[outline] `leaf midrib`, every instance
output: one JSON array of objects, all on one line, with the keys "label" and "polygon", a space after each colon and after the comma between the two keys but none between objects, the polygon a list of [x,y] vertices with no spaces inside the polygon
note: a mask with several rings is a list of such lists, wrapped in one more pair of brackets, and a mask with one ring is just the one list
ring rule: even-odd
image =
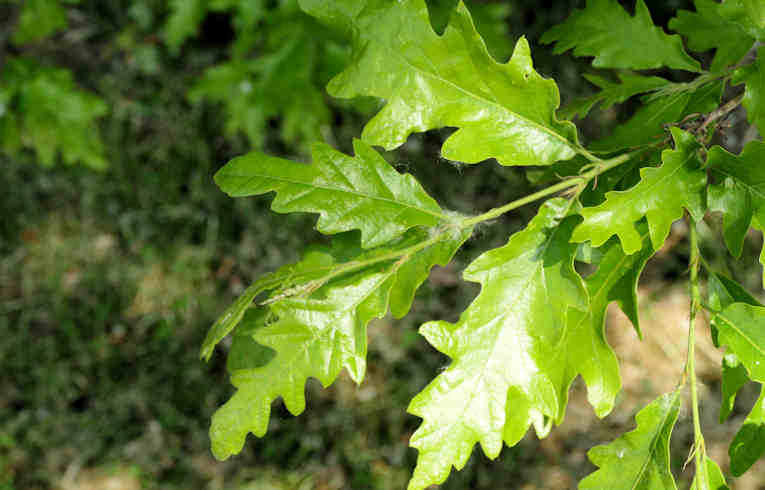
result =
[{"label": "leaf midrib", "polygon": [[715,317],[720,318],[755,349],[757,351],[765,358],[765,352],[757,343],[753,341],[751,337],[737,327],[735,323],[727,317],[721,312],[716,314]]},{"label": "leaf midrib", "polygon": [[[636,478],[631,487],[633,490],[638,488],[638,484],[641,483],[643,475],[644,475],[652,459],[653,453],[654,455],[656,443],[660,435],[663,431],[669,417],[672,412],[672,406],[670,406],[662,418],[662,420],[653,436],[650,444],[649,445],[649,452],[647,457],[638,473]],[[677,392],[674,391],[673,398],[677,398]],[[674,406],[674,400],[672,400],[670,404]]]},{"label": "leaf midrib", "polygon": [[[257,178],[277,181],[295,185],[301,185],[338,193],[344,193],[367,199],[387,202],[419,211],[431,215],[440,219],[446,219],[446,215],[439,213],[407,203],[393,199],[371,195],[353,190],[351,190],[290,179],[282,177],[275,177],[271,175],[255,173],[255,172],[247,174],[229,173],[222,174],[227,178],[245,179],[238,189],[239,193]],[[280,193],[276,189],[271,189],[265,192],[273,192]],[[327,212],[323,210],[318,213],[323,214]]]},{"label": "leaf midrib", "polygon": [[[405,57],[400,56],[406,66],[415,71],[452,87],[458,91],[463,93],[469,97],[496,107],[501,111],[511,114],[516,118],[521,120],[543,132],[561,141],[572,151],[577,153],[576,149],[568,139],[550,128],[530,119],[527,117],[508,108],[496,101],[484,97],[479,94],[472,92],[437,74],[426,71],[410,63]],[[398,51],[391,49],[390,53],[400,54]],[[555,116],[555,109],[553,109],[553,119]],[[472,65],[472,58],[468,57],[470,60]]]}]

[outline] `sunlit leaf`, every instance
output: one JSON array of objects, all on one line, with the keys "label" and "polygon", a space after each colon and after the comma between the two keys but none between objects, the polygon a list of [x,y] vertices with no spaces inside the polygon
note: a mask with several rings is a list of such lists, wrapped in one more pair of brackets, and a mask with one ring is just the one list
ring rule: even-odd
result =
[{"label": "sunlit leaf", "polygon": [[[544,204],[537,215],[524,230],[513,235],[505,246],[486,252],[469,265],[464,274],[465,279],[482,283],[482,291],[455,324],[440,321],[423,324],[420,331],[432,345],[452,359],[451,365],[412,400],[408,411],[424,420],[409,442],[419,451],[417,466],[409,486],[410,490],[422,489],[445,480],[453,466],[461,470],[469,457],[475,444],[479,442],[488,457],[496,458],[504,442],[510,445],[517,443],[532,423],[541,437],[546,434],[552,421],[560,422],[564,412],[559,395],[568,385],[571,377],[592,360],[574,354],[570,344],[583,341],[597,343],[603,370],[613,367],[611,354],[597,327],[583,326],[583,332],[569,332],[566,327],[570,307],[584,311],[587,305],[587,291],[583,282],[572,267],[576,248],[569,240],[576,218],[565,218],[570,206],[564,199],[553,199]],[[602,411],[608,408],[610,392],[594,397],[603,399],[598,408]],[[613,385],[604,381],[604,391],[610,391]]]},{"label": "sunlit leaf", "polygon": [[508,64],[500,64],[491,58],[465,6],[460,2],[442,36],[437,35],[431,26],[424,0],[404,0],[366,8],[354,8],[345,2],[334,2],[328,10],[319,2],[302,2],[309,13],[341,23],[350,23],[355,33],[353,63],[329,83],[328,92],[337,97],[375,96],[386,100],[386,105],[365,127],[362,138],[369,143],[391,149],[403,144],[410,133],[449,126],[459,129],[444,142],[442,154],[445,158],[471,163],[494,157],[504,165],[546,165],[574,156],[572,142],[576,141],[576,129],[571,123],[557,121],[555,111],[559,104],[559,93],[555,83],[542,77],[533,69],[528,42],[521,37]]},{"label": "sunlit leaf", "polygon": [[[410,291],[397,300],[399,313],[406,313],[413,293],[434,265],[447,263],[472,230],[468,228],[457,234],[446,237],[430,247],[334,277],[335,273],[348,263],[338,264],[323,276],[331,278],[327,283],[319,277],[273,294],[267,303],[267,311],[261,310],[257,317],[262,324],[249,326],[249,332],[240,332],[233,337],[239,358],[267,359],[267,364],[238,362],[232,366],[231,381],[238,391],[214,414],[210,433],[214,455],[222,460],[240,451],[249,432],[261,437],[267,429],[272,401],[281,395],[288,410],[296,416],[305,409],[304,385],[309,377],[317,378],[326,388],[335,380],[341,369],[345,368],[356,383],[362,382],[366,367],[366,329],[370,319],[383,317],[394,300],[390,293],[398,287]],[[393,247],[365,252],[354,259],[358,264],[387,252],[404,249],[429,238],[429,233],[412,232]],[[342,255],[344,251],[335,249],[333,255]]]},{"label": "sunlit leaf", "polygon": [[635,16],[630,16],[616,0],[588,0],[585,9],[577,10],[563,23],[550,28],[541,38],[542,43],[556,43],[554,53],[561,53],[573,48],[575,56],[594,56],[593,66],[603,68],[648,69],[664,66],[691,71],[700,71],[699,63],[688,55],[684,50],[681,38],[676,35],[667,35],[661,28],[654,25],[649,12],[643,0],[637,0],[635,7]]},{"label": "sunlit leaf", "polygon": [[435,226],[444,216],[437,204],[411,175],[400,174],[369,146],[358,140],[354,141],[355,157],[345,155],[324,144],[313,145],[314,164],[307,165],[254,152],[231,161],[215,175],[215,182],[232,197],[251,196],[275,191],[276,195],[271,208],[277,212],[311,212],[320,214],[316,228],[323,233],[335,233],[355,229],[362,230],[362,247],[369,248],[382,244],[399,235],[409,228],[420,225]]},{"label": "sunlit leaf", "polygon": [[683,209],[688,209],[698,219],[703,215],[706,175],[700,168],[700,162],[697,155],[698,143],[693,136],[676,128],[672,128],[676,149],[662,152],[662,165],[657,168],[641,168],[641,181],[631,189],[624,191],[613,191],[606,194],[606,201],[599,205],[591,208],[585,207],[580,211],[585,220],[575,229],[572,239],[578,242],[590,240],[594,246],[600,246],[612,236],[617,234],[626,253],[634,253],[642,248],[640,237],[634,224],[644,217],[647,217],[653,249],[659,249],[668,235],[672,222],[682,217]]},{"label": "sunlit leaf", "polygon": [[580,482],[579,489],[584,490],[622,490],[642,489],[649,490],[676,490],[676,486],[670,468],[669,448],[671,433],[679,414],[680,404],[680,391],[674,391],[657,399],[641,410],[636,417],[637,428],[607,445],[595,447],[588,452],[588,457],[599,469]]}]

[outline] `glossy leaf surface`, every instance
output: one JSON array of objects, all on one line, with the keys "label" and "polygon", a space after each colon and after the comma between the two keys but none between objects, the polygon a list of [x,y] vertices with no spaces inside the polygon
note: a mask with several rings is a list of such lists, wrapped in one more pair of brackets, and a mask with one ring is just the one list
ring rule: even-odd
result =
[{"label": "glossy leaf surface", "polygon": [[642,248],[640,237],[634,224],[644,217],[647,217],[651,240],[654,249],[659,249],[668,235],[672,222],[682,217],[683,209],[687,209],[695,216],[700,218],[704,208],[704,189],[706,182],[706,177],[700,166],[696,151],[699,145],[690,134],[673,127],[672,132],[676,146],[676,150],[665,150],[662,154],[663,164],[657,168],[643,168],[640,173],[641,179],[637,185],[627,191],[613,191],[606,194],[606,201],[600,205],[580,210],[584,220],[575,230],[572,239],[578,242],[589,240],[595,246],[600,246],[612,236],[617,234],[626,253],[634,253]]},{"label": "glossy leaf surface", "polygon": [[645,69],[658,68],[662,66],[691,71],[700,71],[699,63],[685,52],[681,38],[676,35],[667,35],[661,28],[654,25],[649,12],[643,0],[637,0],[635,8],[635,16],[631,16],[616,0],[588,0],[585,9],[577,10],[563,23],[553,27],[542,36],[541,43],[556,43],[554,53],[561,53],[573,48],[575,56],[594,56],[593,66],[600,68]]},{"label": "glossy leaf surface", "polygon": [[469,163],[495,158],[504,165],[546,165],[574,156],[572,142],[576,141],[576,129],[571,123],[556,121],[555,112],[560,102],[556,83],[540,76],[533,68],[528,41],[519,38],[509,63],[501,64],[492,59],[476,29],[467,8],[460,2],[442,36],[432,30],[424,0],[405,0],[378,5],[354,6],[340,1],[329,7],[303,2],[309,13],[340,23],[352,25],[355,34],[353,62],[345,71],[333,78],[328,87],[330,94],[339,97],[375,96],[386,100],[385,107],[365,126],[362,137],[369,143],[391,149],[400,146],[411,133],[449,126],[459,128],[442,146],[442,157]]},{"label": "glossy leaf surface", "polygon": [[[345,368],[356,383],[362,382],[366,367],[366,328],[370,320],[384,316],[389,306],[398,301],[396,308],[401,314],[407,311],[414,293],[433,265],[447,263],[472,230],[466,230],[422,250],[403,255],[399,259],[380,262],[334,278],[334,272],[349,262],[337,265],[322,275],[310,271],[311,281],[304,281],[273,294],[266,304],[268,311],[258,316],[260,324],[247,327],[253,332],[248,340],[246,334],[240,332],[234,339],[239,358],[262,357],[264,347],[276,353],[265,365],[241,363],[232,367],[231,381],[239,390],[214,414],[210,433],[214,455],[222,460],[240,451],[249,432],[262,437],[267,429],[272,401],[281,395],[288,410],[296,416],[305,409],[304,384],[309,377],[317,378],[326,388],[335,380],[341,369]],[[361,253],[354,261],[362,262],[396,250],[403,250],[426,239],[427,233],[412,232],[393,247]],[[298,270],[311,271],[318,259],[308,257],[294,267]],[[337,258],[349,252],[342,243],[325,254]],[[396,289],[404,289],[403,298],[394,299],[390,292]]]},{"label": "glossy leaf surface", "polygon": [[595,447],[588,452],[588,457],[599,469],[580,482],[579,489],[584,490],[601,490],[605,489],[620,490],[634,489],[655,490],[676,490],[676,486],[670,469],[669,448],[671,433],[679,414],[680,404],[680,393],[676,391],[658,398],[640,411],[636,417],[637,428],[607,445]]},{"label": "glossy leaf surface", "polygon": [[[452,359],[451,365],[411,401],[409,412],[424,419],[409,443],[419,451],[418,462],[409,489],[422,489],[445,480],[453,466],[459,470],[463,467],[476,443],[480,443],[487,456],[493,458],[498,455],[504,442],[510,445],[517,443],[532,423],[541,436],[549,430],[548,419],[560,422],[564,410],[558,395],[568,383],[570,373],[577,372],[590,360],[576,357],[558,358],[562,350],[570,354],[569,345],[582,339],[567,331],[568,312],[571,307],[583,311],[587,306],[587,292],[582,280],[572,268],[576,247],[568,241],[576,218],[564,219],[570,206],[564,199],[552,199],[544,204],[537,215],[524,230],[513,235],[505,246],[486,252],[469,265],[464,274],[465,279],[482,283],[482,291],[455,324],[440,321],[423,324],[420,331],[432,345]],[[597,334],[582,335],[587,341],[601,342]],[[603,365],[612,366],[606,358]]]},{"label": "glossy leaf surface", "polygon": [[362,246],[368,248],[383,244],[415,225],[434,226],[444,217],[438,205],[411,175],[399,173],[368,145],[354,140],[355,158],[345,155],[324,144],[313,145],[314,164],[307,165],[255,152],[232,160],[214,176],[220,188],[233,197],[258,195],[273,191],[277,194],[271,208],[277,212],[311,212],[320,214],[316,228],[323,233],[335,233],[356,229],[362,231]]}]

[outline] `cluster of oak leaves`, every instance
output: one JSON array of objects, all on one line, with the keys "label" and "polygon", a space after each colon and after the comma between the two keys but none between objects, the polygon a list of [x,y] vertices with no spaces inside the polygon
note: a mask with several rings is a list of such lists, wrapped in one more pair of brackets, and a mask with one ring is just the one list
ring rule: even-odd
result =
[{"label": "cluster of oak leaves", "polygon": [[[586,77],[602,90],[557,112],[560,98],[555,81],[543,78],[533,69],[530,48],[525,38],[518,39],[510,61],[498,64],[488,53],[465,6],[459,2],[443,35],[433,32],[424,0],[300,0],[306,13],[347,34],[353,43],[352,63],[327,85],[330,94],[337,97],[373,96],[384,100],[382,108],[366,125],[351,157],[320,143],[313,145],[313,164],[305,165],[254,152],[233,160],[217,173],[215,183],[234,198],[275,192],[272,208],[276,212],[318,212],[317,230],[336,235],[331,246],[309,248],[299,261],[258,279],[213,325],[201,352],[208,359],[222,337],[234,333],[227,365],[237,393],[214,414],[210,433],[216,458],[224,459],[240,451],[249,432],[265,435],[272,401],[280,396],[293,415],[305,410],[304,384],[309,376],[328,387],[344,367],[356,382],[363,381],[366,359],[366,325],[390,310],[395,317],[404,317],[416,291],[434,265],[446,265],[477,224],[528,202],[568,189],[566,197],[549,197],[524,229],[512,235],[505,246],[487,251],[465,269],[464,280],[481,283],[481,291],[456,323],[426,322],[419,332],[452,362],[411,403],[407,411],[423,419],[410,444],[419,451],[409,489],[422,489],[445,480],[453,466],[460,470],[478,442],[488,457],[496,458],[504,444],[515,445],[532,425],[541,438],[564,418],[569,385],[580,374],[587,385],[588,399],[599,417],[612,410],[620,384],[618,361],[604,337],[605,307],[614,300],[639,329],[635,288],[644,264],[664,242],[672,223],[687,212],[688,220],[700,221],[708,210],[724,213],[723,235],[731,254],[739,256],[749,227],[765,227],[765,143],[751,140],[739,155],[709,145],[717,123],[742,104],[750,122],[765,134],[765,2],[761,0],[695,0],[696,12],[678,11],[668,28],[684,36],[688,48],[696,53],[715,49],[709,68],[688,54],[679,36],[654,25],[643,0],[637,0],[633,16],[615,0],[587,0],[586,8],[576,11],[540,39],[558,51],[593,57],[592,66],[615,70]],[[475,163],[494,158],[499,164],[543,167],[562,181],[524,199],[478,216],[464,216],[441,209],[412,176],[398,173],[370,145],[398,148],[411,133],[450,126],[458,129],[442,144],[445,159]],[[580,483],[580,488],[676,488],[669,464],[669,438],[680,408],[682,384],[637,413],[637,429],[588,453],[599,468]],[[765,307],[734,281],[707,269],[707,289],[702,303],[711,315],[715,343],[727,351],[723,365],[723,420],[731,408],[737,390],[747,382],[765,383]],[[631,119],[586,148],[579,142],[575,125],[565,118],[584,117],[599,102],[603,108],[640,94],[641,106]],[[761,396],[730,446],[731,473],[743,474],[765,451],[765,397]],[[704,455],[692,488],[728,488],[718,465]],[[689,82],[676,82],[638,72],[665,67]],[[597,269],[585,279],[573,268],[575,260],[589,260]]]}]

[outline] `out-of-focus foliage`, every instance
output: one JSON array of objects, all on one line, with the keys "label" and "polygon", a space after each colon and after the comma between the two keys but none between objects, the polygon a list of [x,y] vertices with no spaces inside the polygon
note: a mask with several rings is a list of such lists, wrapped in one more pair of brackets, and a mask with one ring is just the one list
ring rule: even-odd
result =
[{"label": "out-of-focus foliage", "polygon": [[[236,39],[231,45],[229,61],[209,67],[188,93],[195,105],[207,100],[222,104],[226,115],[225,129],[230,136],[243,132],[253,147],[262,148],[268,123],[277,119],[282,141],[297,146],[306,154],[309,142],[323,139],[327,135],[333,107],[341,107],[368,113],[374,106],[372,101],[330,101],[324,94],[324,87],[333,75],[341,71],[350,61],[351,52],[344,38],[349,33],[322,25],[300,9],[297,0],[281,0],[270,8],[264,1],[228,0],[180,0],[171,2],[171,13],[165,26],[164,37],[171,51],[178,53],[184,43],[194,36],[208,13],[231,12]],[[509,56],[511,46],[507,41],[507,25],[505,21],[510,11],[509,6],[494,4],[477,4],[476,26],[484,35],[490,51],[501,59]],[[442,29],[457,2],[440,0],[430,3],[436,28]]]},{"label": "out-of-focus foliage", "polygon": [[20,11],[17,28],[12,38],[16,44],[38,41],[54,33],[65,29],[68,24],[63,4],[78,4],[81,0],[5,0],[22,6]]},{"label": "out-of-focus foliage", "polygon": [[76,88],[70,71],[60,68],[43,66],[28,58],[9,58],[0,74],[0,144],[3,150],[14,155],[23,147],[34,149],[40,164],[50,166],[54,164],[59,153],[66,165],[81,162],[93,168],[104,168],[106,164],[103,146],[95,120],[107,113],[108,107],[104,100],[94,95]]},{"label": "out-of-focus foliage", "polygon": [[[96,119],[108,113],[108,103],[95,95],[78,89],[69,70],[52,66],[44,66],[32,58],[10,57],[5,59],[0,74],[0,149],[14,156],[22,147],[35,150],[39,164],[49,167],[55,163],[59,154],[66,164],[82,163],[93,168],[102,169],[107,165]],[[14,43],[19,45],[30,42],[37,42],[67,27],[66,11],[58,0],[29,0],[22,2],[12,39]],[[69,4],[77,4],[80,0],[63,0]]]}]

